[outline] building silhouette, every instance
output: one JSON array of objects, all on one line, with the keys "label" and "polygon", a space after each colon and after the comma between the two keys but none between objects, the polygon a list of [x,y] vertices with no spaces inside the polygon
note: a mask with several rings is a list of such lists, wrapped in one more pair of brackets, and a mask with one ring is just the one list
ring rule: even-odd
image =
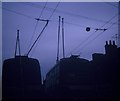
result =
[{"label": "building silhouette", "polygon": [[[46,93],[47,91],[48,98],[55,99],[53,98],[58,99],[62,99],[66,98],[64,99],[78,98],[80,94],[79,94],[81,89],[82,90],[88,86],[88,84],[92,82],[89,82],[90,72],[89,61],[85,59],[80,58],[77,56],[72,55],[72,56],[68,58],[64,58],[59,61],[47,74],[46,76],[45,89]],[[83,67],[85,68],[82,68]]]},{"label": "building silhouette", "polygon": [[39,100],[37,101],[44,100],[75,100],[81,101],[90,100],[96,100],[100,101],[107,100],[118,101],[120,100],[119,96],[120,90],[119,81],[120,83],[120,73],[119,75],[120,68],[119,70],[120,64],[119,65],[120,55],[120,47],[118,48],[115,43],[115,41],[106,41],[105,48],[105,54],[100,53],[96,53],[92,54],[92,59],[91,61],[81,58],[77,55],[72,55],[69,57],[63,58],[58,61],[49,71],[46,75],[46,77],[43,81],[42,85],[41,76],[40,65],[38,60],[36,59],[30,58],[27,56],[15,56],[15,58],[11,58],[6,60],[3,62],[2,81],[2,101],[17,100]]},{"label": "building silhouette", "polygon": [[105,50],[105,54],[97,53],[95,53],[91,56],[93,56],[93,60],[91,62],[95,69],[96,77],[95,79],[96,83],[96,90],[97,98],[106,100],[115,100],[119,99],[119,95],[118,94],[120,93],[119,84],[120,79],[119,81],[120,76],[119,74],[120,68],[119,70],[120,64],[119,65],[120,59],[120,48],[117,48],[116,44],[115,46],[115,41],[112,42],[111,39],[108,43],[108,41],[106,41]]},{"label": "building silhouette", "polygon": [[119,74],[120,68],[119,70],[120,64],[119,65],[120,55],[120,48],[117,48],[117,47],[114,40],[112,43],[111,39],[108,43],[108,41],[106,41],[105,50],[105,54],[100,53],[96,53],[92,54],[92,61],[90,61],[80,58],[77,56],[72,55],[71,57],[61,59],[51,70],[47,73],[45,83],[45,91],[48,98],[49,99],[62,99],[83,100],[81,101],[88,100],[97,100],[101,101],[106,100],[119,100],[119,95],[120,91],[119,86],[119,78],[120,78]]}]

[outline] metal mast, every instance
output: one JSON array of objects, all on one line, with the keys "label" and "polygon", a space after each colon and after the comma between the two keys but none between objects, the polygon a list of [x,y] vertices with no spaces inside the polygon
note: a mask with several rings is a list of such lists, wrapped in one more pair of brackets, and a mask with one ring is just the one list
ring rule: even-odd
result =
[{"label": "metal mast", "polygon": [[15,52],[15,57],[16,55],[17,51],[17,47],[18,45],[19,57],[21,55],[20,48],[20,43],[19,34],[19,30],[17,30],[17,36],[16,43]]},{"label": "metal mast", "polygon": [[59,15],[59,19],[58,32],[58,41],[57,54],[57,58],[56,62],[60,61],[59,60],[59,49],[60,37],[60,25],[61,17]]},{"label": "metal mast", "polygon": [[62,39],[63,51],[63,58],[65,58],[65,52],[64,39],[64,18],[62,18]]}]

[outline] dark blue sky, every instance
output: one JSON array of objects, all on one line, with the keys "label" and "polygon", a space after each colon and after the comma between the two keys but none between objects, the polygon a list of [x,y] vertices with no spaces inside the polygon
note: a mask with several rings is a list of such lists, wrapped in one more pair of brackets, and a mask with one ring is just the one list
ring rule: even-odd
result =
[{"label": "dark blue sky", "polygon": [[[42,75],[46,76],[45,75],[48,70],[53,67],[56,62],[57,43],[58,21],[58,16],[60,16],[64,18],[65,22],[65,51],[66,57],[70,56],[72,54],[80,54],[82,58],[85,58],[91,60],[91,57],[92,53],[97,52],[104,53],[104,49],[105,41],[108,40],[114,40],[114,36],[119,33],[118,32],[118,3],[116,2],[104,3],[106,2],[85,2],[87,3],[81,2],[71,2],[73,3],[67,2],[66,3],[60,2],[58,5],[58,2],[54,3],[50,2],[46,3],[40,3],[41,2],[36,3],[32,2],[32,3],[19,2],[19,3],[10,2],[10,3],[5,2],[1,4],[3,5],[2,17],[2,31],[3,37],[2,35],[3,47],[3,60],[13,57],[14,57],[15,44],[16,38],[16,33],[18,28],[20,30],[20,34],[21,52],[23,55],[27,53],[28,50],[34,41],[37,37],[41,30],[44,26],[46,22],[38,22],[36,29],[37,30],[33,33],[37,21],[33,18],[38,18],[42,11],[41,19],[49,19],[50,17],[50,21],[48,25],[42,35],[33,49],[29,55],[29,57],[38,59],[40,63],[42,72]],[[102,28],[100,27],[109,29],[104,32],[103,31],[99,31],[95,32],[96,27],[97,28]],[[92,29],[88,32],[86,32],[86,28],[88,25]],[[62,58],[62,48],[60,48],[60,58]],[[43,11],[43,8],[45,4],[47,5]]]},{"label": "dark blue sky", "polygon": [[[12,2],[6,3],[8,2],[3,2],[2,5],[3,6],[2,13],[2,22],[2,52],[3,60],[14,57],[15,44],[16,38],[16,32],[18,28],[20,30],[20,34],[21,52],[23,55],[27,53],[28,50],[38,35],[45,24],[44,22],[38,22],[38,24],[34,33],[33,33],[37,21],[33,18],[38,18],[41,13],[41,18],[45,19],[49,19],[50,17],[50,21],[49,24],[39,40],[29,55],[29,57],[38,59],[40,63],[43,77],[47,73],[49,69],[53,67],[56,62],[57,42],[58,19],[58,16],[64,17],[65,21],[65,51],[66,57],[70,56],[72,54],[80,54],[82,58],[85,58],[91,60],[91,57],[92,53],[97,52],[104,53],[104,49],[105,41],[108,40],[114,40],[115,35],[118,34],[118,3],[116,2],[109,2],[105,3],[104,1],[108,1],[106,0],[100,0],[104,2],[71,2],[60,2],[58,5],[58,2],[54,3],[50,2],[46,3],[42,3],[40,2],[36,3],[32,2],[33,3],[17,2],[19,3]],[[100,31],[95,32],[96,27],[97,28],[106,28],[108,29],[104,32]],[[86,30],[85,30],[87,26],[91,27],[91,31],[90,32],[86,32]],[[62,49],[60,49],[60,54],[62,54]],[[46,4],[44,11],[43,8],[45,5]],[[0,90],[1,88],[1,83],[0,84]],[[62,58],[62,55],[59,56]],[[0,77],[0,82],[1,82],[1,78]],[[45,0],[48,1],[50,0]],[[1,66],[0,69],[1,71]]]}]

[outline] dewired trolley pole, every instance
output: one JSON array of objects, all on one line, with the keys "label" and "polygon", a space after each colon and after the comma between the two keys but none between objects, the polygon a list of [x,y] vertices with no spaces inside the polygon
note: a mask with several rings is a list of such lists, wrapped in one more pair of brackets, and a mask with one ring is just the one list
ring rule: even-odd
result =
[{"label": "dewired trolley pole", "polygon": [[[2,23],[0,23],[0,101],[2,100]],[[2,22],[2,9],[0,9],[0,22]],[[0,7],[2,7],[2,2],[0,0]]]},{"label": "dewired trolley pole", "polygon": [[120,2],[119,0],[118,9],[118,41],[117,44],[119,48],[120,46]]}]

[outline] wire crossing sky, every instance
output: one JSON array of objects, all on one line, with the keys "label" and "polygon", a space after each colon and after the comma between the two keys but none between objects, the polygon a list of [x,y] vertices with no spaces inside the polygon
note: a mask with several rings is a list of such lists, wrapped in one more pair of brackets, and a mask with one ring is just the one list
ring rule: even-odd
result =
[{"label": "wire crossing sky", "polygon": [[[39,20],[35,20],[37,21],[34,29],[33,32],[31,39],[31,41],[29,43],[29,47],[30,47],[32,39],[36,31],[36,29],[38,25]],[[41,18],[45,8],[46,8],[47,2],[49,0],[47,0],[41,12],[40,13],[39,17],[36,19],[40,19]]]},{"label": "wire crossing sky", "polygon": [[[90,42],[95,41],[92,39],[91,41],[90,39],[92,36],[95,36],[94,34],[100,30],[97,30],[91,34],[90,36],[89,36],[84,40],[78,46],[73,49],[73,52],[74,50],[79,49],[80,52],[80,49],[82,49],[83,50],[84,47],[86,47],[86,45],[90,45],[89,40]],[[112,17],[111,19],[104,24],[104,25],[101,26],[101,27],[99,27],[100,29],[103,28],[105,25],[112,21],[115,17],[119,17],[117,16],[118,14]],[[95,39],[99,36],[102,35],[103,32],[105,31],[108,30],[109,27],[106,30],[103,30],[103,32],[102,33],[100,33],[96,37]],[[87,42],[87,44],[85,45],[84,43],[86,43]],[[115,23],[111,24],[114,25]],[[79,49],[80,46],[81,48]],[[82,48],[81,46],[83,46]],[[111,26],[110,26],[111,27]],[[95,30],[95,29],[94,30]],[[88,41],[88,42],[87,41]]]},{"label": "wire crossing sky", "polygon": [[[44,2],[3,2],[1,7],[2,11],[2,42],[3,60],[14,57],[15,43],[16,39],[16,35],[18,28],[20,31],[20,38],[21,54],[23,55],[28,51],[28,47],[32,45],[41,31],[45,25],[45,22],[36,20],[37,18],[47,20],[49,20],[49,23],[45,30],[43,31],[42,35],[38,40],[36,44],[29,55],[29,57],[38,59],[40,63],[42,71],[42,75],[45,76],[46,73],[55,65],[56,61],[57,45],[58,23],[58,17],[60,16],[65,19],[64,20],[65,48],[65,56],[68,57],[72,54],[74,55],[78,54],[82,58],[84,58],[90,60],[93,53],[97,52],[104,53],[104,49],[105,41],[109,40],[113,40],[113,36],[114,36],[119,33],[118,32],[118,2],[65,2],[61,2],[61,0],[59,0],[56,2],[50,2],[47,0]],[[62,39],[60,39],[60,57],[58,58],[62,58]],[[100,30],[96,31],[95,29],[101,29],[99,28],[107,29],[106,31],[102,31]],[[90,27],[90,31],[88,32],[86,31],[86,27]],[[62,32],[62,28],[61,30],[60,32]]]}]

